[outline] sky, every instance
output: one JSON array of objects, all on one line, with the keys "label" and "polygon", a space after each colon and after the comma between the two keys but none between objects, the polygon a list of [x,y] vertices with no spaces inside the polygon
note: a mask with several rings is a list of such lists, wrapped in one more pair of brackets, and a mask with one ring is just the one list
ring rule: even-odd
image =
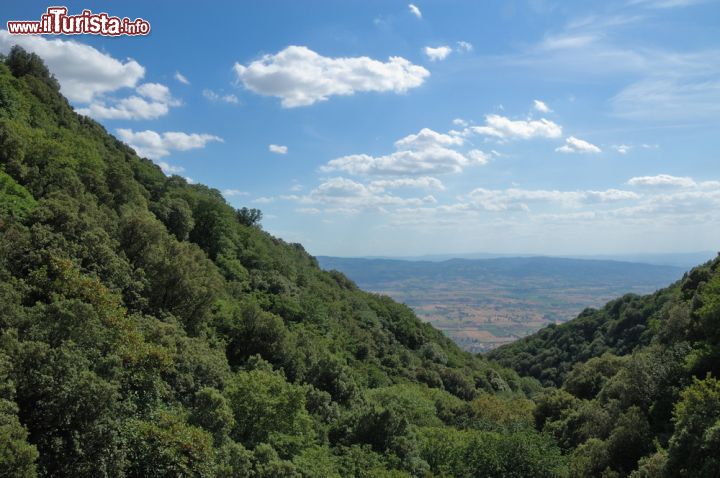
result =
[{"label": "sky", "polygon": [[149,36],[14,36],[5,31],[7,20],[38,20],[49,4],[25,1],[2,6],[0,53],[17,43],[43,57],[58,81],[77,112],[90,116],[165,171],[218,189],[233,207],[254,207],[263,210],[263,229],[290,242],[301,242],[311,254],[345,256],[400,256],[483,252],[563,255],[683,252],[720,249],[720,1],[664,0],[553,1],[549,0],[461,1],[361,1],[206,2],[200,9],[168,1],[66,2],[70,15],[88,10],[150,21]]}]

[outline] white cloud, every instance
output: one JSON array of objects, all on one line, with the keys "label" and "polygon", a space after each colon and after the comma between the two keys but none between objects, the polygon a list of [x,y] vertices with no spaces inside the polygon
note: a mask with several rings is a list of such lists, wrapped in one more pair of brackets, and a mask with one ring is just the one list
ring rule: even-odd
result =
[{"label": "white cloud", "polygon": [[411,3],[411,4],[408,5],[409,10],[411,13],[412,14],[418,18],[422,18],[422,13],[419,8],[415,5]]},{"label": "white cloud", "polygon": [[0,30],[0,53],[8,53],[11,47],[16,44],[40,56],[60,83],[63,94],[72,101],[88,103],[99,95],[127,87],[133,88],[145,73],[145,68],[133,59],[119,60],[90,46],[70,40],[48,39],[37,36],[12,36],[5,30]]},{"label": "white cloud", "polygon": [[547,119],[533,120],[512,120],[506,117],[494,114],[486,115],[486,125],[470,127],[469,131],[476,134],[491,136],[502,139],[508,139],[559,138],[562,134],[562,127],[559,125]]},{"label": "white cloud", "polygon": [[182,173],[184,170],[184,168],[180,166],[175,166],[168,163],[164,161],[158,161],[157,164],[166,175],[172,175]]},{"label": "white cloud", "polygon": [[444,148],[434,148],[421,151],[398,151],[388,155],[375,157],[365,154],[359,154],[344,156],[330,161],[320,169],[325,172],[343,171],[356,175],[395,175],[418,174],[437,174],[461,171],[463,167],[469,164],[470,160],[457,151]]},{"label": "white cloud", "polygon": [[619,144],[621,145],[614,145],[613,148],[614,149],[620,154],[624,155],[628,153],[632,148],[632,146],[623,144]]},{"label": "white cloud", "polygon": [[169,103],[174,103],[176,102],[171,95],[168,87],[159,83],[145,83],[140,85],[136,88],[136,92],[142,96],[158,102]]},{"label": "white cloud", "polygon": [[452,52],[452,48],[445,46],[433,47],[425,46],[424,51],[425,55],[432,61],[442,61]]},{"label": "white cloud", "polygon": [[223,196],[230,197],[241,196],[245,196],[249,195],[249,193],[236,189],[226,189],[222,191]]},{"label": "white cloud", "polygon": [[288,108],[311,105],[335,95],[352,95],[358,92],[388,92],[403,93],[412,88],[419,87],[430,74],[425,68],[415,65],[401,57],[390,57],[386,63],[366,57],[324,57],[304,46],[290,46],[275,54],[268,54],[246,66],[236,63],[233,68],[238,79],[249,90],[259,94],[281,98],[282,106]]},{"label": "white cloud", "polygon": [[[60,83],[62,93],[75,103],[86,104],[77,108],[77,112],[98,119],[155,119],[167,114],[170,107],[180,105],[178,101],[173,99],[167,86],[157,83],[145,83],[138,86],[138,82],[144,77],[145,68],[132,59],[119,60],[90,46],[71,40],[54,39],[50,40],[36,36],[13,36],[4,30],[0,30],[0,53],[6,53],[16,44],[41,57]],[[121,99],[107,97],[107,94],[124,88],[135,88],[135,94]]]},{"label": "white cloud", "polygon": [[556,148],[556,151],[563,153],[591,153],[593,154],[602,152],[600,148],[584,140],[578,138],[571,136],[566,139],[566,144],[560,147]]},{"label": "white cloud", "polygon": [[97,99],[85,107],[77,108],[78,113],[98,119],[124,119],[128,120],[153,119],[166,115],[170,108],[182,104],[172,96],[168,87],[159,83],[145,83],[138,86],[135,90],[138,95],[120,99]]},{"label": "white cloud", "polygon": [[533,108],[537,111],[541,112],[542,113],[548,113],[552,111],[545,102],[535,99],[533,102]]},{"label": "white cloud", "polygon": [[149,101],[138,96],[131,96],[131,97],[115,100],[109,104],[104,101],[98,101],[92,103],[86,107],[76,109],[79,114],[90,116],[96,119],[119,119],[132,120],[145,119],[145,120],[158,118],[167,114],[169,110],[169,105],[163,102]]},{"label": "white cloud", "polygon": [[472,44],[466,41],[459,41],[457,42],[458,48],[458,50],[462,52],[469,52],[473,51],[473,47],[474,48]]},{"label": "white cloud", "polygon": [[539,49],[544,50],[556,50],[579,49],[595,42],[598,38],[597,36],[590,34],[568,34],[564,35],[546,36],[539,46]]},{"label": "white cloud", "polygon": [[149,130],[133,132],[131,129],[119,128],[116,131],[119,138],[133,148],[139,155],[153,159],[158,159],[168,155],[173,151],[185,151],[193,149],[204,148],[207,143],[215,141],[223,142],[222,139],[214,135],[178,132],[171,132],[159,133]]},{"label": "white cloud", "polygon": [[262,204],[268,204],[274,202],[276,198],[272,197],[268,197],[262,196],[257,198],[252,201],[253,203]]},{"label": "white cloud", "polygon": [[467,127],[469,124],[466,120],[459,118],[454,118],[452,122],[454,125],[463,127]]},{"label": "white cloud", "polygon": [[468,152],[467,155],[473,162],[477,164],[484,165],[489,162],[489,156],[482,151],[477,149],[473,149]]},{"label": "white cloud", "polygon": [[663,9],[681,7],[686,7],[705,2],[707,0],[631,0],[629,4],[642,6],[655,9]]},{"label": "white cloud", "polygon": [[[334,177],[324,181],[306,195],[298,196],[293,195],[283,196],[277,199],[293,200],[301,204],[319,207],[326,213],[334,213],[353,214],[366,210],[373,210],[385,213],[391,208],[434,204],[438,201],[431,195],[405,198],[385,192],[386,188],[390,190],[389,183],[382,187],[372,183],[368,185],[342,177]],[[394,187],[410,187],[410,183],[404,184],[397,182]],[[428,180],[428,184],[433,182]]]},{"label": "white cloud", "polygon": [[183,84],[188,85],[190,84],[190,81],[182,74],[178,71],[176,71],[174,75],[174,78],[179,82]]},{"label": "white cloud", "polygon": [[627,184],[633,186],[660,187],[675,187],[688,188],[697,186],[697,183],[691,177],[680,177],[664,174],[661,174],[653,176],[644,176],[634,177],[627,181]]},{"label": "white cloud", "polygon": [[357,154],[345,156],[332,160],[320,168],[322,172],[342,171],[355,175],[421,175],[460,172],[466,167],[473,165],[481,165],[487,163],[487,156],[477,149],[465,154],[457,150],[465,142],[462,137],[439,133],[424,127],[419,133],[409,135],[395,142],[396,152],[381,156],[373,156],[365,154]]},{"label": "white cloud", "polygon": [[411,134],[395,142],[396,148],[400,150],[407,149],[412,149],[417,150],[437,146],[450,147],[457,146],[461,146],[464,142],[463,138],[440,133],[428,128],[422,128],[418,134]]},{"label": "white cloud", "polygon": [[283,145],[270,144],[268,147],[268,150],[273,153],[277,154],[281,154],[283,155],[287,153],[288,151],[288,147]]},{"label": "white cloud", "polygon": [[368,185],[369,190],[376,192],[381,192],[388,189],[409,188],[415,188],[441,191],[445,190],[445,187],[441,181],[433,177],[423,176],[425,177],[411,178],[402,178],[387,180],[378,180],[370,182]]},{"label": "white cloud", "polygon": [[601,191],[588,190],[583,191],[532,190],[513,188],[502,190],[493,190],[482,188],[477,188],[461,199],[474,207],[487,211],[500,211],[515,210],[530,211],[530,205],[534,203],[557,203],[564,207],[579,207],[585,204],[605,203],[638,200],[641,196],[631,191],[612,189]]},{"label": "white cloud", "polygon": [[232,94],[221,94],[217,93],[212,90],[208,89],[204,89],[202,92],[203,96],[211,101],[219,101],[232,104],[238,104],[239,100],[236,95]]}]

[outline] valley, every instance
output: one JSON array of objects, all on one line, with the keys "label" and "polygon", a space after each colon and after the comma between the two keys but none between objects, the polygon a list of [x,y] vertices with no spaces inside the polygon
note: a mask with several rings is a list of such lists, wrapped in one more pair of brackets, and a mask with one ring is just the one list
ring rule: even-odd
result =
[{"label": "valley", "polygon": [[420,318],[434,325],[464,349],[474,353],[485,352],[533,333],[548,324],[564,322],[573,318],[586,307],[600,307],[611,299],[628,293],[646,294],[681,278],[686,269],[682,267],[604,260],[571,259],[548,257],[509,257],[486,259],[454,259],[442,261],[409,261],[405,260],[317,257],[322,268],[342,271],[363,289],[387,295],[410,306]]}]

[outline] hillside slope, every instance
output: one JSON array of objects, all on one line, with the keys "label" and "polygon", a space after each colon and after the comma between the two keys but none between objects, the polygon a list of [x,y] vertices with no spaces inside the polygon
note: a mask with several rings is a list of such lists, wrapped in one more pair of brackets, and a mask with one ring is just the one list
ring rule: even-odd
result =
[{"label": "hillside slope", "polygon": [[419,476],[430,475],[558,476],[566,463],[553,439],[532,429],[532,402],[522,397],[538,389],[537,382],[462,351],[436,329],[418,320],[410,309],[385,297],[362,292],[342,274],[323,272],[299,244],[288,244],[261,231],[259,210],[230,208],[217,190],[165,175],[150,160],[142,159],[89,118],[75,114],[39,58],[15,47],[0,69],[0,476],[146,477],[209,476],[245,477]]},{"label": "hillside slope", "polygon": [[578,476],[663,476],[712,477],[720,475],[720,461],[717,454],[720,443],[720,368],[720,257],[692,270],[679,281],[669,287],[647,296],[628,295],[609,303],[600,310],[588,309],[568,323],[549,327],[531,336],[493,351],[489,357],[515,369],[522,375],[535,377],[552,387],[535,397],[535,416],[537,428],[553,435],[561,445],[573,455],[571,473]]}]

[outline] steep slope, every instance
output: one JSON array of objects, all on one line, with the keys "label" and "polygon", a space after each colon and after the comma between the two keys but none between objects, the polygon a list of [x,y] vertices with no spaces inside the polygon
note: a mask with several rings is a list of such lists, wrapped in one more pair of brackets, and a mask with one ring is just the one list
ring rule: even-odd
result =
[{"label": "steep slope", "polygon": [[535,416],[537,428],[553,435],[571,455],[571,474],[579,476],[718,476],[720,469],[717,450],[720,445],[720,382],[716,378],[720,372],[720,256],[714,260],[691,271],[675,284],[648,296],[626,296],[611,302],[601,310],[586,310],[578,318],[560,326],[549,327],[530,337],[492,352],[490,357],[524,375],[534,376],[560,389],[551,388],[534,397],[536,403]]},{"label": "steep slope", "polygon": [[382,296],[364,293],[340,273],[323,272],[299,244],[288,244],[261,231],[259,210],[230,208],[217,190],[163,175],[160,169],[108,134],[98,123],[74,113],[40,59],[17,48],[0,65],[0,476],[174,476],[421,476],[426,474],[518,476],[555,476],[563,473],[565,460],[552,439],[532,429],[532,403],[523,396],[539,388],[537,382],[463,352],[434,328],[418,320],[408,308]]},{"label": "steep slope", "polygon": [[618,355],[627,355],[637,348],[649,344],[653,334],[650,324],[658,320],[664,306],[677,293],[679,283],[646,296],[628,294],[610,302],[600,309],[587,308],[575,319],[560,325],[551,325],[530,336],[499,348],[489,353],[488,357],[506,366],[513,368],[523,375],[533,376],[548,386],[560,386],[568,373],[575,365],[608,352]]}]

